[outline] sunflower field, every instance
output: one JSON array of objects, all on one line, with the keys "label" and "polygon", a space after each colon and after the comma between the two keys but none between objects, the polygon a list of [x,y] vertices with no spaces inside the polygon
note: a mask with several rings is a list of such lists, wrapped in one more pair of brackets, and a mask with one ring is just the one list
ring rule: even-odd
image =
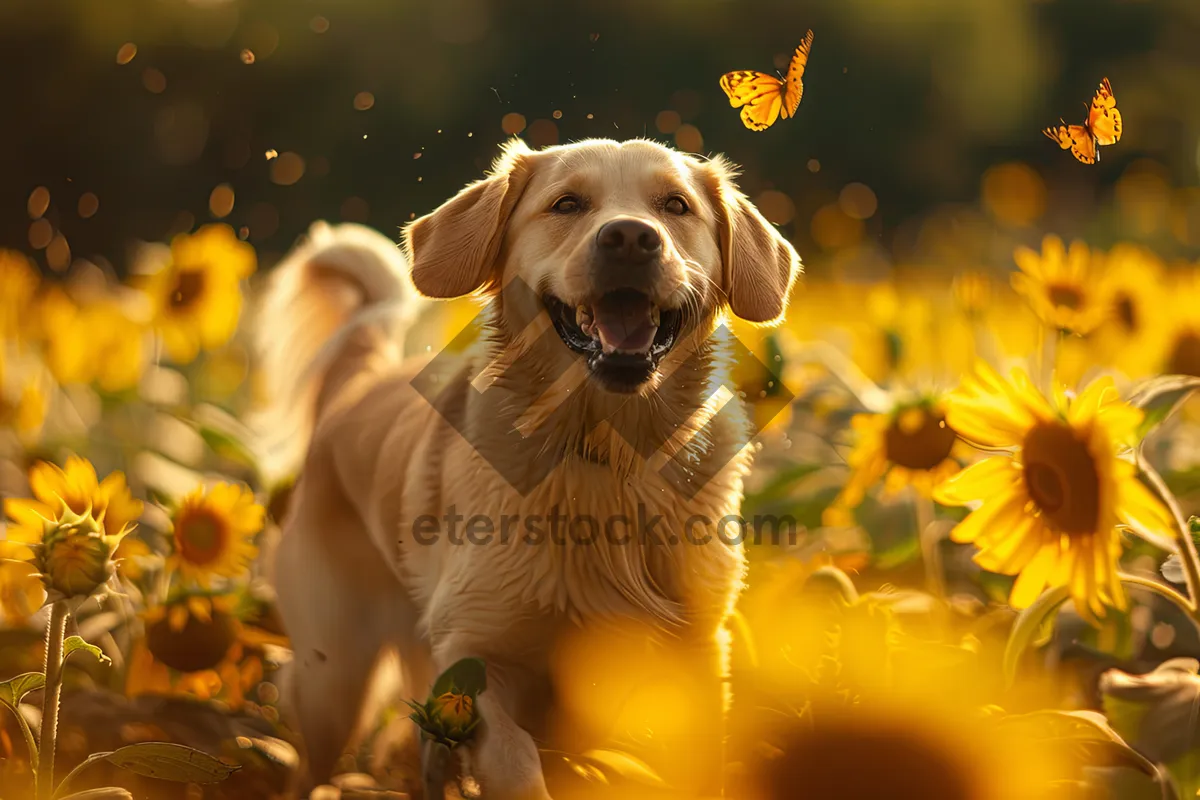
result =
[{"label": "sunflower field", "polygon": [[[729,798],[911,798],[991,800],[1200,797],[1200,123],[1195,91],[1200,13],[1193,2],[875,0],[577,4],[480,0],[303,2],[226,0],[17,1],[0,8],[0,81],[10,96],[0,147],[0,798],[290,798],[303,751],[287,712],[290,642],[274,608],[270,563],[295,476],[267,472],[248,423],[269,398],[250,342],[263,280],[315,220],[364,224],[389,237],[479,176],[507,136],[541,146],[591,137],[651,138],[684,151],[725,154],[742,166],[741,188],[796,246],[807,266],[780,327],[729,326],[760,363],[733,376],[760,432],[741,516],[793,522],[791,537],[750,530],[748,583],[731,622],[725,786]],[[677,798],[654,758],[686,765],[691,710],[685,685],[615,679],[634,661],[666,677],[687,670],[599,637],[576,642],[563,657],[558,691],[577,719],[616,719],[606,748],[541,753],[555,798]],[[468,690],[410,697],[386,657],[360,734],[316,799],[420,796],[414,730],[449,748],[469,740],[480,720]],[[787,71],[808,28],[804,97],[795,111],[753,129],[721,92],[720,75],[742,67]],[[480,310],[465,298],[433,304],[405,345],[412,355],[445,348]],[[479,795],[467,774],[458,794]]]}]

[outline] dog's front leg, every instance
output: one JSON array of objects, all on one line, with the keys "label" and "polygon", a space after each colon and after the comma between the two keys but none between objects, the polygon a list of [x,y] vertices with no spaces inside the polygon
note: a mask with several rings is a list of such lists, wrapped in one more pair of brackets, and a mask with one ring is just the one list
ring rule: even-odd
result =
[{"label": "dog's front leg", "polygon": [[435,666],[439,674],[462,658],[483,657],[487,667],[488,688],[478,696],[476,706],[481,718],[479,733],[470,745],[472,776],[478,781],[485,800],[551,800],[545,784],[538,749],[531,735],[517,724],[513,717],[518,695],[516,690],[506,685],[503,666],[492,662],[479,654],[486,651],[472,638],[457,631],[441,639],[435,636],[433,646]]}]

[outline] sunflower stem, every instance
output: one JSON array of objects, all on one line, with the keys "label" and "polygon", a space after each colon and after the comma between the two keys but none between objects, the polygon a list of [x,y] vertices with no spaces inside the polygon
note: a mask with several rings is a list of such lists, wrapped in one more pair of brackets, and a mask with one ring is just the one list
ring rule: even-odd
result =
[{"label": "sunflower stem", "polygon": [[1156,593],[1170,601],[1193,616],[1192,602],[1170,586],[1145,577],[1124,573],[1118,573],[1119,580],[1125,583],[1141,587]]},{"label": "sunflower stem", "polygon": [[36,777],[37,800],[49,800],[54,793],[53,774],[63,667],[63,648],[66,625],[69,614],[66,599],[53,602],[47,633],[44,672],[45,678],[40,735],[39,754]]},{"label": "sunflower stem", "polygon": [[1176,499],[1161,476],[1146,460],[1140,449],[1136,452],[1138,465],[1170,512],[1177,530],[1176,548],[1185,576],[1188,597],[1185,608],[1195,623],[1200,627],[1200,611],[1196,602],[1200,594],[1200,557],[1186,521]]},{"label": "sunflower stem", "polygon": [[927,590],[937,598],[945,598],[946,594],[942,558],[934,524],[935,514],[932,500],[914,491],[912,503],[918,532],[918,539],[922,552],[925,568]]}]

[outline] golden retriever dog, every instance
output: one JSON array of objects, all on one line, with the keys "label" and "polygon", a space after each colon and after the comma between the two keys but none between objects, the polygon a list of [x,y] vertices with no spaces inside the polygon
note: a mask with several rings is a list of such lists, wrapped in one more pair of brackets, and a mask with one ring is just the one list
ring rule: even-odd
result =
[{"label": "golden retriever dog", "polygon": [[[801,264],[795,251],[739,192],[727,162],[682,154],[650,141],[591,140],[533,151],[517,139],[504,146],[489,175],[406,227],[402,252],[365,228],[319,225],[272,275],[257,334],[275,405],[269,416],[286,454],[306,451],[274,563],[280,611],[294,647],[294,703],[312,782],[326,782],[354,730],[373,663],[384,646],[399,652],[409,697],[424,698],[434,676],[465,656],[485,660],[489,685],[476,702],[483,724],[466,748],[470,769],[486,798],[549,798],[539,754],[548,691],[539,688],[558,640],[574,632],[634,622],[682,657],[688,676],[708,686],[688,747],[700,768],[666,776],[689,797],[720,794],[727,638],[723,627],[744,582],[742,542],[716,535],[717,521],[738,513],[753,450],[741,401],[715,388],[725,380],[726,344],[718,330],[727,313],[756,324],[779,321]],[[487,302],[480,338],[460,355],[401,359],[399,343],[425,299],[468,296]],[[590,533],[555,531],[555,519],[590,519]],[[649,516],[654,530],[634,532],[634,520]]]}]

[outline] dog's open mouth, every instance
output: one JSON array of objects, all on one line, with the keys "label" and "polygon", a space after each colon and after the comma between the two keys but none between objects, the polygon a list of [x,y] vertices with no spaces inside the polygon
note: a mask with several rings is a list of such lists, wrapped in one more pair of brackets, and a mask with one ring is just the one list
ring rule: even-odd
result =
[{"label": "dog's open mouth", "polygon": [[616,391],[633,391],[650,379],[660,360],[674,346],[683,323],[682,310],[660,308],[644,293],[631,289],[620,289],[606,294],[595,301],[571,307],[552,295],[545,295],[543,299],[559,336],[568,347],[586,358],[589,369],[606,387]]}]

